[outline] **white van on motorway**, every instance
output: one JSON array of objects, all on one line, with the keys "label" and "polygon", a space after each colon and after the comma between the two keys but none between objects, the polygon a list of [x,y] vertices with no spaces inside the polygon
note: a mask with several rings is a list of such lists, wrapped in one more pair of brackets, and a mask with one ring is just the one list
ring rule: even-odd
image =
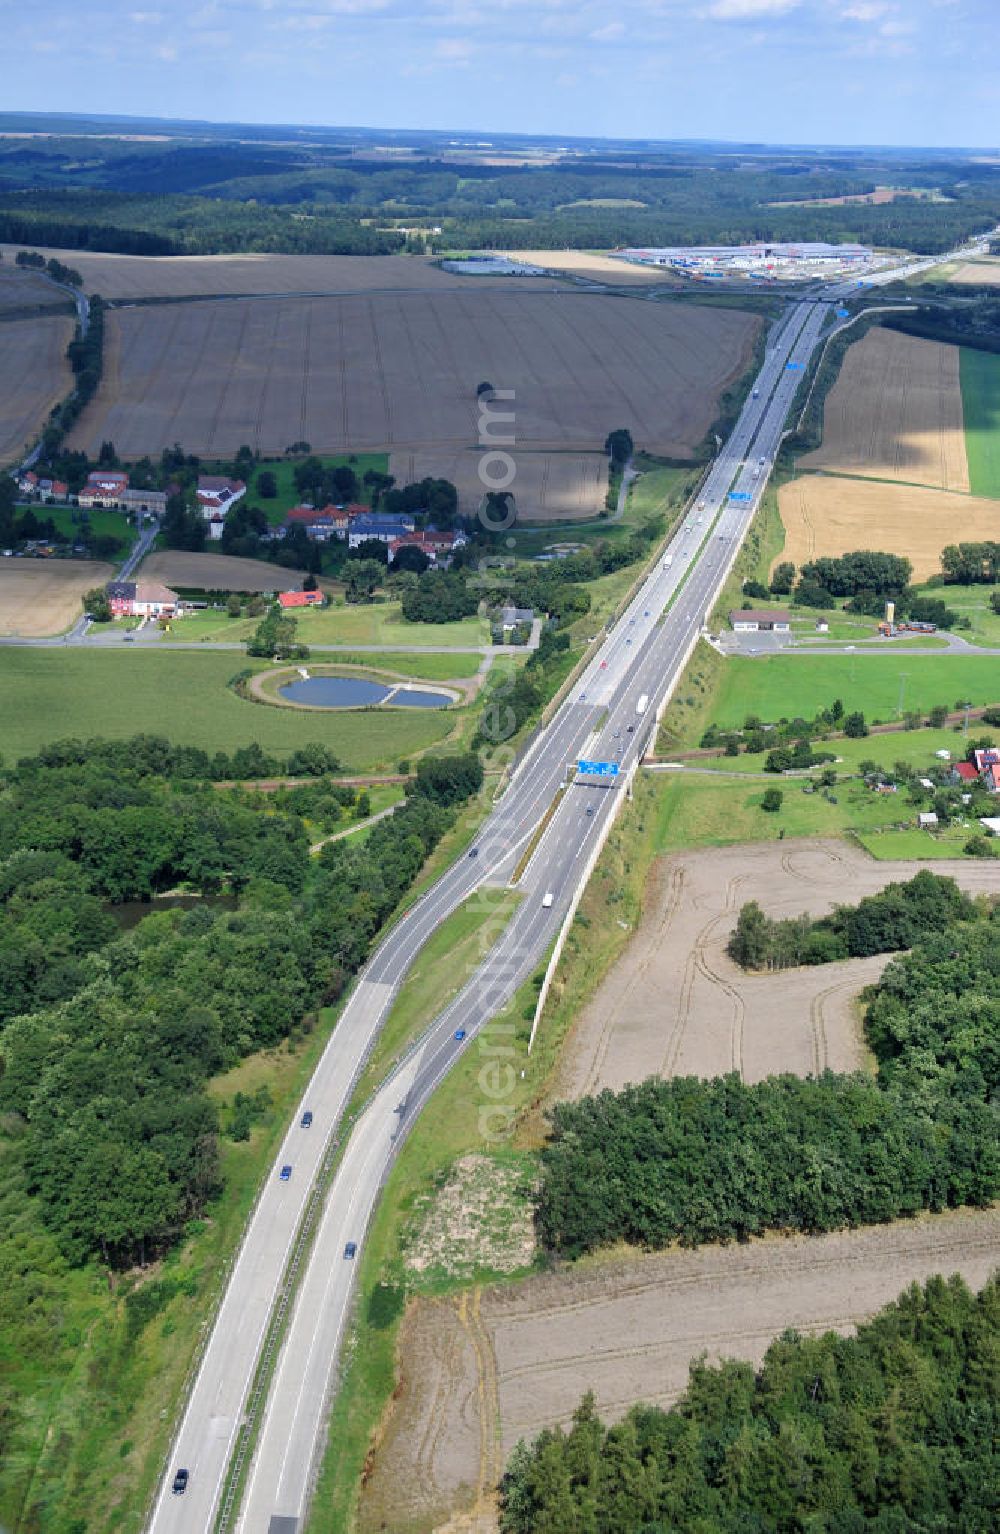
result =
[{"label": "white van on motorway", "polygon": [[542,902],[543,908],[551,908],[554,903],[554,892],[549,891],[544,894]]}]

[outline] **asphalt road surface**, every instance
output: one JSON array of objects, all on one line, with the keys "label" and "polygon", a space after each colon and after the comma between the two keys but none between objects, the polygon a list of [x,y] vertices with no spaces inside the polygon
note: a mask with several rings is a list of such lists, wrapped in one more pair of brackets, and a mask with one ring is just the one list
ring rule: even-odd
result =
[{"label": "asphalt road surface", "polygon": [[[619,788],[572,770],[579,757],[617,762],[623,777],[655,729],[656,706],[679,678],[759,503],[795,393],[829,316],[829,305],[812,297],[791,306],[771,333],[762,367],[734,428],[692,509],[612,632],[595,650],[583,676],[521,763],[476,841],[477,855],[461,857],[392,929],[364,969],[324,1052],[250,1219],[187,1404],[149,1527],[156,1534],[206,1534],[213,1529],[262,1344],[310,1191],[357,1077],[402,980],[429,935],[474,889],[508,881],[561,785],[569,784],[518,883],[525,896],[495,947],[374,1098],[351,1130],[303,1270],[263,1413],[237,1526],[245,1534],[294,1534],[303,1529],[338,1351],[350,1309],[355,1263],[343,1255],[349,1241],[360,1248],[382,1184],[405,1132],[461,1050],[477,1047],[477,1032],[498,1013],[543,956],[559,929]],[[171,1496],[172,1474],[181,1465],[191,1472],[185,1496]],[[299,1127],[306,1107],[315,1115],[310,1129]],[[289,1181],[278,1179],[282,1165],[293,1167]]]}]

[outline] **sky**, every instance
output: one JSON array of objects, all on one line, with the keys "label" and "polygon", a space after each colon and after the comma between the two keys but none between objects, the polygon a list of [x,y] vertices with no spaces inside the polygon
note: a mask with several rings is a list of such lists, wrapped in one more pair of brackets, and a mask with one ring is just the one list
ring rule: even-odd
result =
[{"label": "sky", "polygon": [[32,0],[0,0],[6,59],[2,104],[6,110],[78,111],[246,122],[446,129],[562,135],[812,143],[993,147],[1000,142],[999,0],[613,0],[296,0],[162,0]]}]

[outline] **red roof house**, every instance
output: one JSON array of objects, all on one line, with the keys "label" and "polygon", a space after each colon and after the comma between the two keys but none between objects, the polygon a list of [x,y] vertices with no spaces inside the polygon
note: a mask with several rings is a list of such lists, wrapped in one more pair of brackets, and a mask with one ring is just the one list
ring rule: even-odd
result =
[{"label": "red roof house", "polygon": [[323,602],[323,594],[317,590],[312,591],[293,591],[280,593],[278,597],[279,604],[282,609],[289,609],[305,607],[321,606]]}]

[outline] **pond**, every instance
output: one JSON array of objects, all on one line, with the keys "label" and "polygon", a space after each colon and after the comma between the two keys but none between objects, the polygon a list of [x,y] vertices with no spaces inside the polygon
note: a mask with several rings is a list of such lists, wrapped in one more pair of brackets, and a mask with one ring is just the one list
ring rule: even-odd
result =
[{"label": "pond", "polygon": [[429,708],[447,707],[453,699],[445,693],[400,686],[394,687],[358,678],[330,676],[304,678],[282,686],[279,690],[281,697],[289,702],[327,708],[348,708],[369,707],[389,701],[395,706]]},{"label": "pond", "polygon": [[[123,931],[129,931],[148,915],[164,910],[177,909],[187,910],[199,907],[215,910],[235,910],[238,906],[237,897],[229,895],[168,895],[149,900],[137,900],[124,902],[116,905],[107,904],[104,909],[114,917]],[[0,1534],[4,1534],[1,1526]]]}]

